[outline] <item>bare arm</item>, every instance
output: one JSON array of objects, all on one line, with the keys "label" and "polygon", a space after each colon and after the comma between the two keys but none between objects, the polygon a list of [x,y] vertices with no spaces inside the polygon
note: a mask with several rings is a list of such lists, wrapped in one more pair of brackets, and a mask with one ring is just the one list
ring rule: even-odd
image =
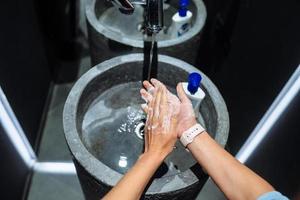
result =
[{"label": "bare arm", "polygon": [[154,98],[150,100],[149,107],[147,107],[148,114],[145,129],[145,152],[143,153],[135,164],[117,184],[104,198],[104,200],[136,200],[140,198],[146,186],[157,169],[168,154],[172,152],[174,146],[177,139],[176,129],[177,125],[177,119],[178,113],[174,112],[169,106],[167,100],[167,89],[163,86],[157,89],[154,95]]},{"label": "bare arm", "polygon": [[[206,171],[228,198],[232,200],[249,199],[254,199],[267,192],[275,190],[271,185],[237,160],[220,146],[205,132],[196,137],[192,143],[188,145],[188,148],[198,162]],[[192,126],[197,123],[195,117],[192,105],[189,99],[186,95],[181,84],[178,84],[177,91],[180,102],[180,111],[178,119],[177,135],[179,139],[183,132]],[[151,80],[151,83],[145,80],[144,85],[147,90],[142,90],[142,95],[147,99],[151,99],[151,93],[147,92],[152,88],[156,88],[162,83],[156,80]]]},{"label": "bare arm", "polygon": [[242,164],[226,151],[216,143],[214,139],[211,138],[208,133],[204,132],[196,137],[192,143],[188,145],[188,148],[199,163],[206,171],[213,180],[229,199],[234,200],[244,199],[245,200],[257,199],[261,195],[267,192],[274,190],[272,186],[267,182],[244,165]]},{"label": "bare arm", "polygon": [[148,153],[144,153],[138,160],[135,164],[117,184],[103,199],[106,200],[118,200],[122,199],[127,200],[135,200],[139,199],[143,192],[146,186],[153,175],[164,159],[164,156]]}]

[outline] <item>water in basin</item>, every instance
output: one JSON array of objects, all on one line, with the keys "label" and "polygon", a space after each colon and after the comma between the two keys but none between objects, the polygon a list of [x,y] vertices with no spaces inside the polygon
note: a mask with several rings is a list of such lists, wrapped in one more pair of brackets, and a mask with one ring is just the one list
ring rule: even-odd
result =
[{"label": "water in basin", "polygon": [[[140,106],[141,103],[144,103],[140,96],[139,91],[141,87],[141,82],[131,82],[118,85],[108,89],[95,99],[86,112],[82,125],[82,140],[88,150],[98,159],[103,163],[114,170],[123,174],[134,165],[135,162],[143,151],[143,147],[144,143],[142,138],[136,134],[137,126],[140,127],[146,117]],[[186,170],[196,163],[195,162],[191,155],[186,151],[180,143],[176,143],[176,147],[174,150],[168,157],[158,171],[157,177],[172,175],[179,173]]]}]

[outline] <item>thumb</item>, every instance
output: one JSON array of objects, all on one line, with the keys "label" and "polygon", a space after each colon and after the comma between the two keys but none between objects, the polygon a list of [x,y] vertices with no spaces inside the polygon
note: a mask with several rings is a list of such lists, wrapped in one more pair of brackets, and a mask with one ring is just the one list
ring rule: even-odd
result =
[{"label": "thumb", "polygon": [[181,102],[185,102],[190,100],[189,99],[186,94],[183,88],[183,87],[182,83],[178,83],[177,88],[176,86],[178,96]]}]

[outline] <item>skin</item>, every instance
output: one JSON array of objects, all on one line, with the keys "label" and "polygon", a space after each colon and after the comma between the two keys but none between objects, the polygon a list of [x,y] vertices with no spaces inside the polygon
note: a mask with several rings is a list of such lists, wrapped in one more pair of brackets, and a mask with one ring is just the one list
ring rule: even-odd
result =
[{"label": "skin", "polygon": [[109,200],[136,200],[140,198],[146,186],[158,167],[159,167],[167,155],[171,153],[177,139],[176,130],[178,113],[172,111],[167,100],[167,91],[165,87],[160,87],[153,93],[154,97],[149,104],[145,133],[145,148],[144,152],[140,157],[135,164],[108,194],[102,199]]},{"label": "skin", "polygon": [[[179,139],[181,135],[185,130],[186,130],[192,126],[197,123],[195,117],[192,104],[191,102],[186,95],[181,85],[182,84],[178,84],[176,90],[177,88],[177,93],[179,98],[170,92],[169,91],[167,92],[168,98],[168,103],[172,105],[172,109],[176,110],[176,112],[179,112],[178,120],[177,135]],[[151,83],[147,81],[142,82],[145,88],[146,89],[141,89],[140,93],[142,97],[142,98],[146,100],[146,102],[150,102],[152,100],[153,96],[151,92],[156,90],[156,88],[161,87],[165,87],[164,84],[159,81],[155,79],[151,79]],[[146,113],[148,108],[144,106],[142,106],[142,107]]]},{"label": "skin", "polygon": [[[147,81],[142,82],[145,88],[140,91],[142,97],[147,103],[142,106],[147,115],[145,142],[145,151],[141,156],[133,167],[104,198],[111,200],[117,199],[132,200],[139,199],[152,176],[168,154],[172,152],[176,139],[181,137],[182,133],[189,128],[197,123],[191,102],[184,92],[181,84],[177,84],[177,90],[178,98],[166,89],[162,83],[155,79],[151,79],[151,83]],[[274,191],[274,188],[267,182],[248,168],[242,164],[214,141],[207,132],[203,132],[194,139],[187,147],[194,157],[198,162],[224,193],[228,199],[236,200],[243,199],[248,200],[256,199],[263,194],[267,192]]]}]

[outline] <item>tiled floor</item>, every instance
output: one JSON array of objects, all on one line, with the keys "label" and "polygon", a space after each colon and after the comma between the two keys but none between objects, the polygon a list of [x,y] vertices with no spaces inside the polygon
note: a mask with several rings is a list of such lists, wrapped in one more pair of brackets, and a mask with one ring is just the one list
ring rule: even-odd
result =
[{"label": "tiled floor", "polygon": [[72,84],[61,84],[59,85],[55,85],[53,91],[52,97],[44,128],[39,150],[39,154],[38,156],[40,161],[70,161],[71,159],[70,153],[67,147],[66,141],[64,137],[63,127],[62,120],[62,114],[65,101],[70,90],[71,90]]},{"label": "tiled floor", "polygon": [[[43,133],[41,140],[38,157],[40,161],[55,162],[71,162],[71,156],[66,143],[64,136],[62,121],[62,115],[64,103],[71,88],[73,84],[63,84],[59,85],[55,85],[54,88],[52,97]],[[51,174],[39,173],[35,172],[33,176],[28,196],[28,200],[82,200],[84,199],[80,185],[77,176],[75,175]]]},{"label": "tiled floor", "polygon": [[84,200],[83,194],[77,177],[76,175],[54,175],[39,173],[35,173],[32,178],[31,188],[30,189],[28,197],[28,200]]},{"label": "tiled floor", "polygon": [[[71,90],[73,83],[68,84],[60,84],[54,86],[49,108],[47,114],[44,128],[41,139],[38,156],[39,161],[56,162],[72,162],[70,153],[65,140],[62,121],[62,115],[64,104],[70,90]],[[85,200],[78,179],[76,175],[50,174],[35,172],[33,175],[28,195],[28,200]],[[89,58],[83,58],[81,61],[79,75],[80,76],[87,70],[88,70],[91,64]]]},{"label": "tiled floor", "polygon": [[[65,101],[70,90],[73,84],[62,84],[54,86],[53,92],[41,140],[38,157],[40,161],[55,162],[72,162],[71,157],[64,136],[62,120],[62,114]],[[39,173],[35,172],[33,176],[30,189],[29,188],[28,200],[85,200],[78,179],[76,175],[51,174]],[[225,199],[220,191],[216,187],[212,181],[209,181],[203,188],[197,199],[212,200],[221,200]],[[88,58],[82,60],[82,66],[79,73],[80,74],[84,73],[90,65]]]}]

